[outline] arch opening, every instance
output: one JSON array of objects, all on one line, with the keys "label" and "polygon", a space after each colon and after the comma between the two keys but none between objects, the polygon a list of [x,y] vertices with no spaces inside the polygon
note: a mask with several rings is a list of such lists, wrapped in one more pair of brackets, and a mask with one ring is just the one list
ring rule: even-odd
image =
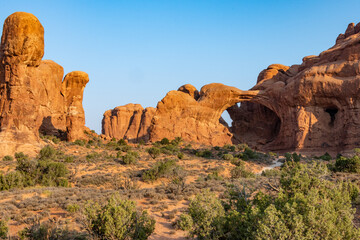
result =
[{"label": "arch opening", "polygon": [[236,104],[226,110],[229,114],[232,120],[232,126],[228,128],[233,135],[233,141],[235,144],[240,143],[247,143],[249,146],[254,147],[265,145],[274,141],[277,137],[280,131],[281,125],[281,120],[277,114],[273,111],[267,107],[263,105],[258,103],[248,102],[244,102],[240,105]]},{"label": "arch opening", "polygon": [[326,113],[328,113],[330,117],[329,127],[330,126],[334,126],[335,118],[336,120],[336,115],[338,111],[339,110],[335,107],[329,107],[324,109]]},{"label": "arch opening", "polygon": [[232,126],[232,120],[228,112],[226,111],[225,110],[222,114],[220,119],[219,120],[220,123],[229,128],[230,127]]}]

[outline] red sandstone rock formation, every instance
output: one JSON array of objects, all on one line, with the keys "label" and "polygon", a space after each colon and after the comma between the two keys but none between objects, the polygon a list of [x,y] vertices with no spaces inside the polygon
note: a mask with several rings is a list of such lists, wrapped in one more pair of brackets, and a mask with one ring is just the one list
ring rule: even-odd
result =
[{"label": "red sandstone rock formation", "polygon": [[120,139],[122,138],[132,142],[135,142],[141,139],[147,141],[149,138],[148,130],[151,123],[151,120],[154,114],[155,110],[154,108],[148,108],[144,109],[140,104],[128,104],[126,105],[117,107],[111,110],[106,111],[103,118],[102,123],[102,133],[107,136],[114,138]]},{"label": "red sandstone rock formation", "polygon": [[[103,120],[103,133],[107,136],[118,138],[124,138],[130,140],[139,140],[140,138],[145,140],[156,141],[166,137],[171,139],[180,136],[186,141],[191,141],[214,145],[223,145],[232,141],[232,135],[224,124],[219,122],[222,112],[239,101],[246,101],[255,97],[259,91],[242,91],[236,88],[214,83],[204,86],[199,93],[193,86],[188,84],[180,87],[178,91],[170,91],[163,100],[158,103],[156,110],[152,108],[148,108],[144,111],[140,105],[136,104],[130,104],[106,111]],[[139,116],[141,112],[144,120],[139,123]],[[133,134],[135,129],[139,129],[137,137]],[[146,117],[146,112],[150,113]]]},{"label": "red sandstone rock formation", "polygon": [[[170,91],[163,100],[159,102],[151,123],[149,130],[150,141],[157,141],[164,137],[171,138],[181,136],[187,141],[192,141],[205,144],[218,145],[229,143],[247,142],[262,149],[273,150],[295,150],[338,151],[360,146],[360,103],[359,99],[360,87],[360,25],[350,24],[344,34],[340,34],[336,41],[336,45],[317,56],[304,57],[301,65],[294,65],[290,67],[278,64],[271,65],[260,73],[256,85],[249,91],[242,91],[236,88],[218,84],[210,84],[203,87],[199,94],[192,85],[184,85],[176,91]],[[229,128],[220,123],[222,112],[227,109],[233,121],[232,126]],[[128,129],[130,125],[126,124],[118,129]],[[102,126],[111,129],[111,125],[108,123]],[[240,107],[235,104],[243,102]],[[122,118],[120,113],[116,118]],[[139,125],[133,126],[136,130]],[[109,132],[117,130],[106,130]]]},{"label": "red sandstone rock formation", "polygon": [[85,87],[89,80],[88,74],[84,72],[78,71],[73,71],[66,75],[62,84],[62,90],[61,92],[65,98],[65,105],[67,108],[66,123],[66,127],[67,137],[68,141],[73,141],[77,139],[82,138],[84,133],[85,119],[85,115],[84,110],[82,105],[83,97],[83,92]]},{"label": "red sandstone rock formation", "polygon": [[5,21],[1,40],[0,53],[0,147],[1,155],[12,154],[16,151],[22,151],[26,153],[33,153],[41,147],[42,143],[39,137],[39,131],[48,134],[60,135],[68,133],[69,140],[83,137],[84,121],[84,112],[82,108],[82,92],[88,80],[87,74],[75,72],[68,74],[66,80],[62,81],[64,72],[61,66],[50,60],[42,60],[44,52],[44,29],[38,19],[30,13],[18,12],[9,16]]},{"label": "red sandstone rock formation", "polygon": [[170,139],[180,136],[186,141],[191,141],[209,145],[223,145],[232,142],[232,135],[229,131],[229,129],[219,122],[221,115],[226,109],[240,101],[247,101],[257,96],[260,91],[242,91],[236,88],[217,83],[214,83],[203,86],[200,92],[198,101],[190,94],[179,91],[170,91],[161,102],[158,103],[157,110],[150,128],[150,141],[156,141],[166,137]]},{"label": "red sandstone rock formation", "polygon": [[[265,149],[294,150],[327,150],[340,151],[344,149],[349,149],[359,146],[360,142],[359,94],[360,78],[360,25],[349,24],[345,34],[339,34],[335,46],[323,52],[318,56],[312,56],[304,57],[301,65],[294,65],[287,69],[283,67],[278,72],[274,72],[272,77],[263,79],[252,90],[263,90],[270,102],[267,108],[261,105],[249,103],[241,104],[240,108],[234,107],[228,110],[233,120],[232,130],[236,136],[243,136],[245,141],[248,135],[253,135],[250,143],[256,146],[261,140]],[[255,133],[254,129],[271,129],[271,125],[274,132],[259,131]]]}]

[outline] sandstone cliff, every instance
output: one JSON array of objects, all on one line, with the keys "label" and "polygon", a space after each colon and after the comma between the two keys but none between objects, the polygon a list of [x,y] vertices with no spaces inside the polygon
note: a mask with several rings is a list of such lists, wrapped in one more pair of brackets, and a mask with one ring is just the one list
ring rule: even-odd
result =
[{"label": "sandstone cliff", "polygon": [[30,13],[16,12],[8,17],[5,21],[1,38],[0,55],[0,155],[12,154],[17,151],[22,151],[26,153],[33,153],[40,148],[43,144],[39,137],[39,130],[43,133],[66,137],[70,140],[83,137],[84,121],[84,112],[82,106],[82,98],[83,90],[88,80],[87,74],[77,72],[69,73],[63,82],[64,71],[61,66],[50,60],[42,60],[44,53],[44,28],[36,17]]}]

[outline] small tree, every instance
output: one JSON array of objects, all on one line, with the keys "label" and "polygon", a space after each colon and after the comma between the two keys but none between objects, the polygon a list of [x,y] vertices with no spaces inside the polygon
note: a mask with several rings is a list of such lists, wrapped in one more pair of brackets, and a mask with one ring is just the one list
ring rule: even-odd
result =
[{"label": "small tree", "polygon": [[149,217],[148,213],[145,211],[140,212],[136,210],[135,202],[127,200],[122,200],[118,194],[112,196],[104,206],[101,206],[97,203],[91,202],[93,201],[88,202],[83,211],[84,213],[85,219],[84,223],[89,233],[96,238],[101,239],[108,239],[112,240],[119,239],[135,239],[139,240],[146,239],[151,235],[155,228],[155,220]]},{"label": "small tree", "polygon": [[158,148],[156,147],[152,147],[148,149],[147,150],[147,151],[152,158],[155,159],[159,156],[160,156],[161,152],[162,151]]},{"label": "small tree", "polygon": [[139,157],[139,153],[138,152],[128,151],[126,155],[122,156],[122,160],[124,164],[128,165],[129,164],[134,164],[138,161]]},{"label": "small tree", "polygon": [[200,194],[196,195],[195,199],[192,200],[189,206],[188,213],[181,215],[179,220],[178,225],[182,230],[188,230],[192,237],[196,236],[199,239],[219,239],[222,235],[222,228],[224,220],[225,215],[225,211],[219,199],[214,193],[212,193],[207,189]]}]

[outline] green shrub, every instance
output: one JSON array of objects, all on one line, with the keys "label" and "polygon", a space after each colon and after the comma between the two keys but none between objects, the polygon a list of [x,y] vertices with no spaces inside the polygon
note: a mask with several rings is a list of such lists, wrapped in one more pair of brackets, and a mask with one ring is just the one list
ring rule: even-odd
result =
[{"label": "green shrub", "polygon": [[50,140],[54,143],[57,144],[61,141],[57,136],[51,135],[44,135],[40,134],[40,138],[42,139],[46,139]]},{"label": "green shrub", "polygon": [[121,139],[116,143],[121,146],[126,146],[127,144],[127,142],[123,139]]},{"label": "green shrub", "polygon": [[301,154],[298,155],[298,154],[294,152],[292,155],[292,158],[294,162],[300,162],[301,158]]},{"label": "green shrub", "polygon": [[231,178],[236,178],[234,179],[241,178],[251,178],[255,176],[252,172],[246,170],[244,165],[239,165],[241,166],[237,166],[233,168],[230,172]]},{"label": "green shrub", "polygon": [[37,183],[44,186],[55,186],[68,187],[68,181],[66,178],[68,171],[66,167],[63,163],[56,162],[42,161],[38,161],[36,168],[38,174],[37,179]]},{"label": "green shrub", "polygon": [[66,240],[85,240],[88,238],[85,234],[74,231],[71,231],[66,228],[59,227],[56,223],[48,221],[46,222],[40,223],[40,221],[38,221],[33,223],[28,227],[19,232],[20,239],[35,240],[53,240],[57,239]]},{"label": "green shrub", "polygon": [[311,186],[322,181],[322,179],[320,179],[316,176],[324,176],[330,174],[326,164],[322,162],[315,162],[317,161],[307,164],[302,164],[295,162],[285,162],[281,169],[281,177],[280,182],[283,189],[294,192],[297,191],[301,191],[305,193],[311,188]]},{"label": "green shrub", "polygon": [[0,239],[6,239],[8,234],[8,229],[7,222],[3,220],[0,220]]},{"label": "green shrub", "polygon": [[0,191],[9,190],[13,188],[22,188],[25,184],[25,180],[22,174],[17,171],[13,171],[11,172],[10,172],[5,175],[4,175],[0,173]]},{"label": "green shrub", "polygon": [[96,152],[93,152],[86,155],[86,160],[88,161],[95,160],[100,157],[100,154]]},{"label": "green shrub", "polygon": [[15,159],[17,160],[28,159],[28,155],[26,155],[22,152],[18,152],[20,153],[15,153]]},{"label": "green shrub", "polygon": [[147,170],[143,172],[142,177],[143,181],[149,182],[150,181],[154,181],[162,177],[176,176],[177,175],[177,171],[179,171],[180,167],[176,164],[175,160],[169,159],[165,160],[156,162],[154,166],[150,169]]},{"label": "green shrub", "polygon": [[355,154],[359,156],[360,154],[360,148],[355,148],[354,150]]},{"label": "green shrub", "polygon": [[223,177],[221,176],[219,171],[217,170],[214,171],[206,176],[205,180],[207,181],[212,180],[223,180]]},{"label": "green shrub", "polygon": [[152,158],[155,159],[160,156],[161,152],[161,150],[159,148],[155,147],[150,147],[152,148],[148,148],[147,151]]},{"label": "green shrub", "polygon": [[73,163],[74,161],[74,156],[66,156],[64,160],[64,162],[69,163]]},{"label": "green shrub", "polygon": [[286,162],[288,162],[292,161],[292,155],[291,154],[287,152],[286,154],[285,152],[285,158]]},{"label": "green shrub", "polygon": [[278,157],[278,154],[273,152],[270,152],[268,153],[269,155],[270,156],[274,158]]},{"label": "green shrub", "polygon": [[168,144],[169,145],[165,145],[160,148],[161,152],[164,154],[170,155],[174,155],[178,153],[180,150],[176,145]]},{"label": "green shrub", "polygon": [[[199,200],[197,205],[189,204],[189,213],[181,217],[179,226],[190,232],[191,236],[195,236],[199,239],[323,239],[360,239],[360,231],[353,224],[355,210],[350,202],[359,196],[359,189],[355,184],[348,182],[334,182],[325,179],[329,173],[325,163],[319,162],[308,164],[301,164],[297,162],[290,161],[285,163],[281,170],[281,176],[278,194],[272,197],[259,192],[251,199],[245,192],[245,188],[241,191],[233,187],[229,188],[222,205],[218,203],[215,208],[212,204],[207,204],[205,199]],[[214,195],[212,201],[220,201]]]},{"label": "green shrub", "polygon": [[191,232],[194,225],[193,219],[190,215],[186,214],[181,214],[178,221],[177,222],[177,227],[178,227],[182,230]]},{"label": "green shrub", "polygon": [[148,213],[145,211],[140,212],[136,210],[135,202],[127,200],[122,200],[119,195],[113,195],[104,206],[102,206],[95,202],[88,202],[84,209],[84,212],[86,227],[88,231],[94,238],[101,239],[140,239],[138,240],[147,239],[151,235],[155,228],[155,220],[149,217]]},{"label": "green shrub", "polygon": [[236,148],[234,145],[226,144],[223,146],[223,149],[225,149],[231,152],[234,152]]},{"label": "green shrub", "polygon": [[30,160],[27,158],[17,156],[17,165],[15,171],[10,172],[5,175],[0,174],[0,190],[8,190],[14,188],[20,188],[25,187],[34,186],[38,184],[44,186],[57,186],[68,187],[68,182],[67,178],[68,171],[66,167],[63,163],[58,162],[54,162],[47,160]]},{"label": "green shrub", "polygon": [[127,152],[132,150],[132,147],[128,145],[121,145],[117,147],[114,149],[116,150],[124,152]]},{"label": "green shrub", "polygon": [[245,143],[241,143],[243,144],[239,144],[238,143],[237,148],[239,151],[244,151],[247,147],[248,149],[248,145]]},{"label": "green shrub", "polygon": [[235,157],[231,154],[224,154],[222,157],[223,159],[229,161],[233,159]]},{"label": "green shrub", "polygon": [[138,148],[141,146],[145,145],[145,140],[144,139],[140,139],[138,142]]},{"label": "green shrub", "polygon": [[57,151],[58,150],[55,150],[52,146],[48,145],[44,147],[40,150],[39,156],[38,158],[42,160],[54,160],[56,159]]},{"label": "green shrub", "polygon": [[262,176],[269,177],[280,177],[281,175],[281,171],[278,169],[273,168],[275,169],[270,169],[264,170],[261,174]]},{"label": "green shrub", "polygon": [[342,156],[338,158],[337,157],[335,164],[335,170],[340,172],[359,173],[360,173],[360,157],[358,156],[354,156],[350,158],[347,158]]},{"label": "green shrub", "polygon": [[2,160],[5,161],[12,161],[15,159],[11,156],[9,155],[5,155],[7,156],[4,156]]},{"label": "green shrub", "polygon": [[230,161],[230,163],[236,166],[238,166],[245,165],[244,161],[241,160],[237,158],[232,158]]},{"label": "green shrub", "polygon": [[183,140],[181,137],[175,137],[171,142],[172,145],[177,146],[184,141]]},{"label": "green shrub", "polygon": [[290,154],[292,153],[285,153],[285,158],[286,162],[300,162],[301,158],[301,154],[298,155],[298,154],[294,152],[295,153]]},{"label": "green shrub", "polygon": [[86,142],[85,140],[78,139],[76,140],[75,140],[73,144],[81,146],[85,146]]},{"label": "green shrub", "polygon": [[209,150],[205,150],[201,151],[198,151],[194,154],[199,157],[208,158],[208,159],[212,157],[213,157],[213,155],[211,151]]},{"label": "green shrub", "polygon": [[318,159],[325,160],[326,161],[330,161],[332,158],[330,154],[326,152],[325,154],[319,157],[316,156],[313,158]]},{"label": "green shrub", "polygon": [[221,148],[218,146],[213,147],[214,150],[219,151]]},{"label": "green shrub", "polygon": [[235,155],[235,157],[242,156],[240,157],[239,158],[245,161],[249,160],[249,159],[248,155],[244,154],[239,153],[241,154],[237,155]]},{"label": "green shrub", "polygon": [[54,142],[52,143],[58,144],[61,140],[55,136],[54,135],[52,139],[50,139]]},{"label": "green shrub", "polygon": [[163,145],[167,145],[171,143],[170,142],[169,139],[165,138],[164,138],[159,142]]},{"label": "green shrub", "polygon": [[180,152],[177,154],[178,159],[183,159],[184,157],[184,153]]},{"label": "green shrub", "polygon": [[249,159],[254,159],[258,158],[258,157],[257,153],[250,148],[248,147],[246,147],[243,153],[243,154],[248,156]]},{"label": "green shrub", "polygon": [[71,213],[74,213],[79,211],[80,207],[79,205],[75,203],[76,204],[68,204],[66,208],[67,211]]},{"label": "green shrub", "polygon": [[139,157],[139,153],[138,152],[128,151],[126,155],[122,156],[122,160],[124,164],[128,165],[129,164],[134,164],[138,161]]},{"label": "green shrub", "polygon": [[195,236],[199,239],[219,239],[222,235],[224,220],[225,212],[220,200],[216,195],[212,193],[208,190],[204,190],[201,194],[196,195],[194,199],[190,203],[188,210],[188,213],[181,215],[178,224],[179,227],[183,230],[189,231],[191,237],[195,237]]}]

